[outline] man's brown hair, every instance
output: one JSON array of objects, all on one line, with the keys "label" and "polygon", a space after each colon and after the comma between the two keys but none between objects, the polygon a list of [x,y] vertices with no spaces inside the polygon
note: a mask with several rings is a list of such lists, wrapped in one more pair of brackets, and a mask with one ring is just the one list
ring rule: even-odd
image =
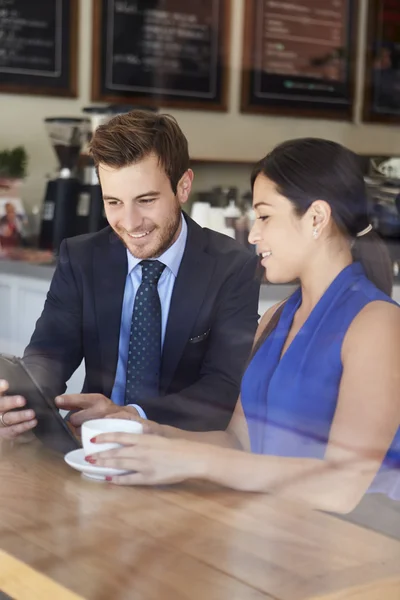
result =
[{"label": "man's brown hair", "polygon": [[175,118],[167,114],[158,114],[150,111],[140,110],[135,110],[116,116],[96,129],[89,148],[97,169],[100,163],[115,168],[122,168],[141,161],[153,153],[159,158],[159,163],[166,173],[170,181],[173,191],[176,195],[178,182],[189,167],[189,160],[188,143]]}]

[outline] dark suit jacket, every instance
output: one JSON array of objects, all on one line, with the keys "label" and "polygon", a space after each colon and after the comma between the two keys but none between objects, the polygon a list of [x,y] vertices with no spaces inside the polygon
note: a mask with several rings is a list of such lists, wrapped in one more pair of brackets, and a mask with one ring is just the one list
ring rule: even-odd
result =
[{"label": "dark suit jacket", "polygon": [[[210,230],[201,228],[187,216],[188,226],[187,243],[173,291],[163,350],[160,384],[160,396],[140,402],[150,419],[189,430],[214,430],[226,428],[236,404],[243,370],[251,349],[258,318],[259,280],[256,275],[257,258],[234,240]],[[86,371],[83,393],[101,393],[110,398],[116,373],[122,305],[127,271],[126,249],[108,226],[98,233],[80,236],[66,240],[61,245],[58,263],[44,307],[29,345],[25,350],[24,361],[42,386],[53,397],[64,392],[68,380],[84,358]]]}]

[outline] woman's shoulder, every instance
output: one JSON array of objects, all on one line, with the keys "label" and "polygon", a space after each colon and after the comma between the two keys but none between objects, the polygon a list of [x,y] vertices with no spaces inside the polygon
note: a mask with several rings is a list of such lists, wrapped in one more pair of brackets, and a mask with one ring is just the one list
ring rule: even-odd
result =
[{"label": "woman's shoulder", "polygon": [[[381,290],[362,273],[353,279],[340,297],[337,298],[334,307],[333,319],[337,321],[341,321],[342,325],[346,325],[345,330],[353,324],[354,319],[360,315],[370,314],[371,312],[386,310],[393,312],[389,307],[399,308],[399,305],[389,296]],[[380,308],[372,308],[367,309],[368,306],[381,304]]]},{"label": "woman's shoulder", "polygon": [[378,301],[382,301],[391,304],[396,304],[392,298],[380,289],[363,273],[362,276],[356,279],[353,286],[351,288],[352,293],[356,296],[358,295],[362,298],[364,298],[366,302]]},{"label": "woman's shoulder", "polygon": [[370,329],[376,326],[381,327],[387,326],[391,324],[395,325],[399,322],[400,324],[400,306],[394,301],[384,295],[382,298],[378,297],[366,303],[364,307],[362,308],[353,321],[352,324],[358,327],[362,326],[366,326]]},{"label": "woman's shoulder", "polygon": [[382,355],[389,353],[400,346],[400,306],[382,293],[382,298],[377,298],[366,303],[361,309],[352,321],[346,333],[343,344],[343,357],[349,352],[356,351],[362,345],[373,345],[380,348]]}]

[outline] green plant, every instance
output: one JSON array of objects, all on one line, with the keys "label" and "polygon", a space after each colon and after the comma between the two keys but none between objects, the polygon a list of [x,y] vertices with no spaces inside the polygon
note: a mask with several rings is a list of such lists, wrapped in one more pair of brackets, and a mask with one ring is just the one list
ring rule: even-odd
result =
[{"label": "green plant", "polygon": [[25,148],[20,146],[10,150],[7,149],[0,151],[0,178],[21,179],[25,177],[27,173],[27,169],[28,157]]}]

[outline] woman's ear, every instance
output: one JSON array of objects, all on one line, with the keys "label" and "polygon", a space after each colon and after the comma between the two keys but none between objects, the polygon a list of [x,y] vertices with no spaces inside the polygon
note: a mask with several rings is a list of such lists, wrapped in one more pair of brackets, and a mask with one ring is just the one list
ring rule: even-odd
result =
[{"label": "woman's ear", "polygon": [[310,207],[311,224],[312,226],[314,239],[315,238],[319,237],[329,224],[332,214],[330,205],[326,201],[318,200],[313,202],[313,203]]}]

